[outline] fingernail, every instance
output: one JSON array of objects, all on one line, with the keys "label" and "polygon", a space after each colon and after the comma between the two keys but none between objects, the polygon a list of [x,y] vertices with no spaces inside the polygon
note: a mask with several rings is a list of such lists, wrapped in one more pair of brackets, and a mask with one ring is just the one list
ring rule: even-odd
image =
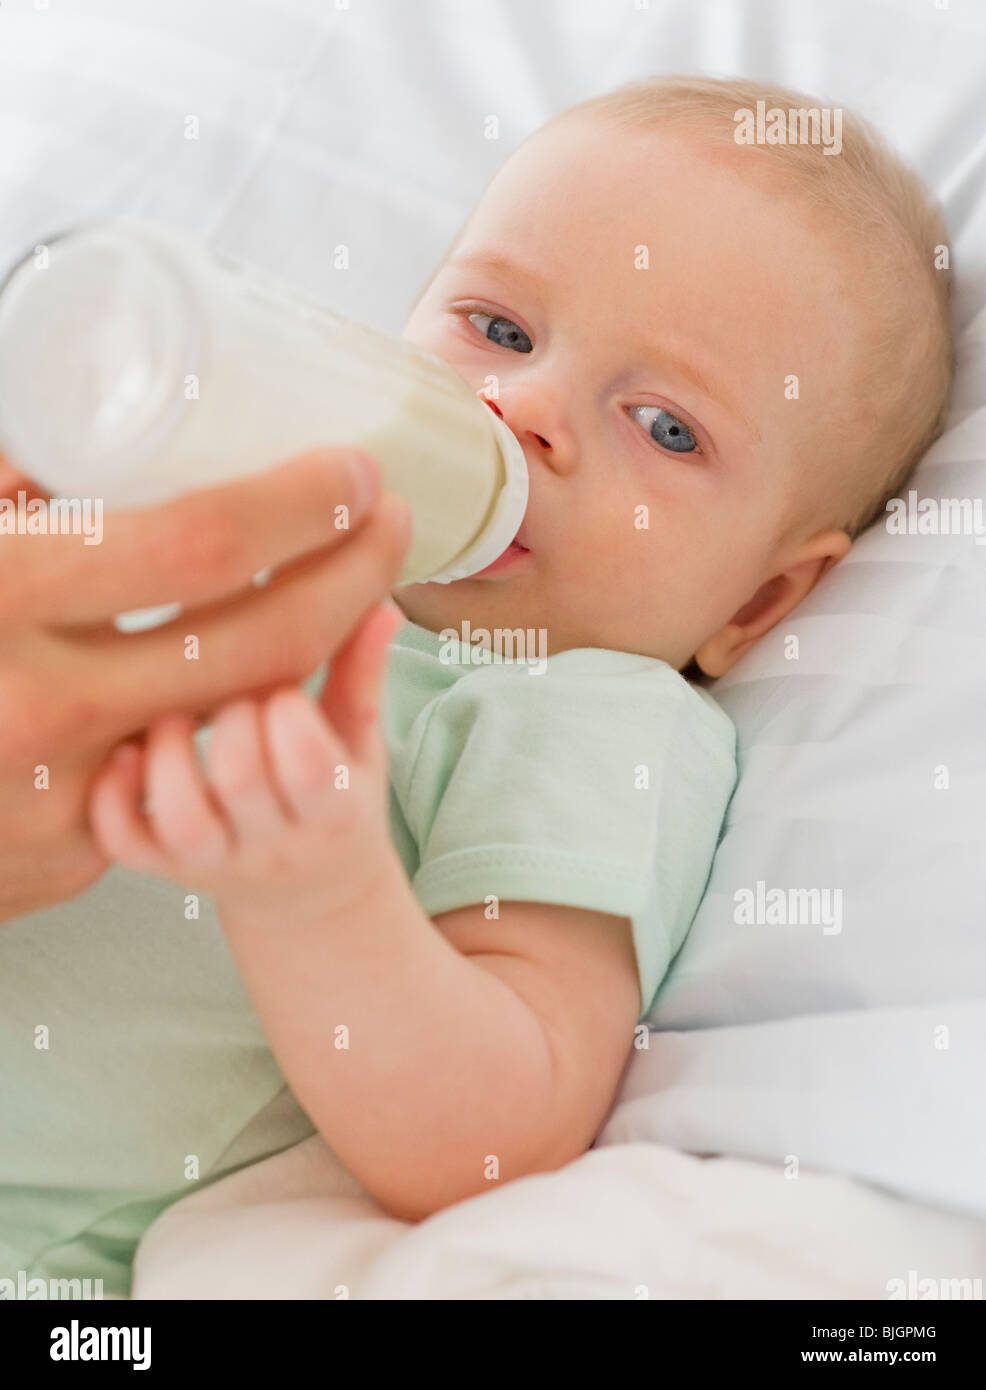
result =
[{"label": "fingernail", "polygon": [[378,462],[372,455],[362,452],[351,453],[347,460],[355,487],[355,505],[360,512],[368,510],[379,490],[380,482],[380,470]]}]

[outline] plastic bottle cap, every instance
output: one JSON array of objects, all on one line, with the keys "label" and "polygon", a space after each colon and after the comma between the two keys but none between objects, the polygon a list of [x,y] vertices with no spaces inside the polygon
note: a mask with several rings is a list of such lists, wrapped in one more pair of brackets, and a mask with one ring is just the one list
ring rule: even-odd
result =
[{"label": "plastic bottle cap", "polygon": [[491,420],[499,441],[505,472],[505,482],[496,501],[490,522],[473,544],[437,575],[430,577],[427,582],[448,583],[476,574],[504,553],[522,525],[527,508],[529,489],[529,475],[526,458],[519,440],[500,417],[491,411]]},{"label": "plastic bottle cap", "polygon": [[48,241],[47,264],[34,252],[15,267],[0,290],[0,437],[20,469],[52,491],[112,496],[113,480],[131,472],[140,456],[155,446],[187,406],[182,387],[186,376],[198,368],[195,320],[181,279],[155,249],[130,237],[121,218],[119,233],[111,223]]}]

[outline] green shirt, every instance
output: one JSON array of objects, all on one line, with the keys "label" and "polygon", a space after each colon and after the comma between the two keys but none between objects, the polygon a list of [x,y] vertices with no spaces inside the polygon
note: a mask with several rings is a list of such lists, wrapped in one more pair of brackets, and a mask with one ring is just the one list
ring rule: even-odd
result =
[{"label": "green shirt", "polygon": [[608,912],[631,919],[641,993],[641,1019],[648,1013],[671,959],[681,945],[703,894],[736,774],[734,725],[709,695],[661,660],[602,648],[578,648],[526,663],[405,623],[391,651],[386,722],[390,760],[392,833],[419,901],[429,916],[491,899],[540,901]]},{"label": "green shirt", "polygon": [[[230,956],[212,901],[179,885],[113,867],[92,889],[67,902],[0,926],[0,1280],[37,1279],[102,1279],[104,1295],[127,1295],[136,1245],[155,1216],[196,1187],[303,1140],[315,1129],[285,1083]],[[548,657],[542,671],[451,644],[468,661],[448,662],[448,644],[411,622],[392,641],[383,716],[390,757],[392,833],[418,898],[429,915],[496,896],[594,908],[631,917],[645,1013],[700,901],[735,775],[733,726],[710,698],[661,661],[599,649],[579,649]],[[324,672],[307,683],[316,694]]]}]

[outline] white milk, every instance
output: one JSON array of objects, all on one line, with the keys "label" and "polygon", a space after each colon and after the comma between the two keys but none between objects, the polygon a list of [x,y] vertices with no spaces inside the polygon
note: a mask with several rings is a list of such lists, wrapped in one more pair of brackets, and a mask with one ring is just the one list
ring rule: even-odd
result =
[{"label": "white milk", "polygon": [[381,465],[383,487],[405,498],[413,511],[413,540],[397,583],[449,582],[481,570],[506,549],[522,522],[527,500],[527,468],[518,440],[448,363],[406,341],[305,301],[258,272],[216,256],[185,236],[134,218],[118,218],[61,235],[18,264],[0,289],[0,445],[19,469],[56,496],[101,498],[107,510],[140,506],[257,471],[316,445],[354,443],[374,455]]}]

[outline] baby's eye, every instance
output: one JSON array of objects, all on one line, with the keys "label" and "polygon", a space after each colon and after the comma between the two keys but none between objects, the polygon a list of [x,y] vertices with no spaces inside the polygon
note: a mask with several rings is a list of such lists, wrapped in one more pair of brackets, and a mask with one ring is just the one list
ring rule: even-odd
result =
[{"label": "baby's eye", "polygon": [[655,406],[633,406],[630,413],[639,418],[641,413],[652,413],[653,419],[639,421],[647,427],[651,438],[661,447],[671,451],[685,453],[698,450],[698,442],[689,427],[665,409]]},{"label": "baby's eye", "polygon": [[[503,317],[492,318],[491,316],[476,312],[468,315],[470,321],[476,323],[477,328],[491,341],[524,353],[532,351],[532,345],[527,335],[515,324]],[[475,320],[485,320],[488,326],[484,328]]]}]

